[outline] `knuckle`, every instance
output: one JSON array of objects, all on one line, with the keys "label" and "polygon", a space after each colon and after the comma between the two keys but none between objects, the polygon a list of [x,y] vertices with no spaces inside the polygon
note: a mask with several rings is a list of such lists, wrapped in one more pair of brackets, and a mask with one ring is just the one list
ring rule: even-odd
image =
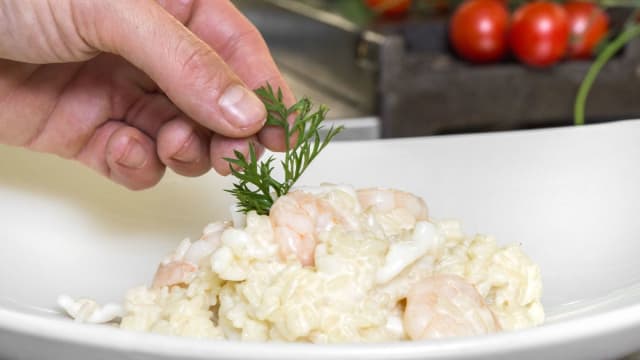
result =
[{"label": "knuckle", "polygon": [[214,51],[206,45],[195,43],[189,39],[182,42],[178,47],[177,51],[179,59],[181,77],[194,84],[198,87],[207,86],[212,86],[218,88],[224,84],[224,69],[220,69],[222,62]]},{"label": "knuckle", "polygon": [[247,47],[252,48],[260,48],[263,44],[263,39],[261,34],[257,28],[252,25],[248,25],[243,29],[235,33],[231,36],[220,46],[219,51],[222,56],[227,59],[232,59],[237,56],[241,52],[240,50]]},{"label": "knuckle", "polygon": [[157,0],[159,5],[161,6],[182,23],[188,23],[193,13],[194,8],[195,0],[182,0],[178,1],[172,0]]}]

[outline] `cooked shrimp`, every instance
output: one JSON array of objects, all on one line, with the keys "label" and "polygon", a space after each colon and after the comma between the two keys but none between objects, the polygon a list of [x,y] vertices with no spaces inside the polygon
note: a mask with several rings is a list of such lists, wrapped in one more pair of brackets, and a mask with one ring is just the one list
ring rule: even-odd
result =
[{"label": "cooked shrimp", "polygon": [[179,284],[186,283],[197,270],[198,266],[186,261],[173,261],[166,264],[160,264],[155,274],[152,285],[153,288],[160,288],[164,286],[169,286]]},{"label": "cooked shrimp", "polygon": [[293,191],[281,197],[275,202],[270,211],[270,218],[274,231],[275,239],[279,246],[279,253],[282,258],[286,258],[293,253],[301,263],[306,266],[313,265],[318,232],[329,230],[338,224],[348,225],[353,222],[347,219],[326,200],[319,196],[302,191]]},{"label": "cooked shrimp", "polygon": [[221,242],[221,236],[224,230],[231,226],[229,222],[219,222],[217,223],[209,224],[205,229],[200,239],[192,243],[187,239],[183,240],[173,253],[169,254],[160,264],[154,276],[152,287],[155,288],[180,284],[186,284],[194,277],[200,263],[205,258],[212,254],[219,246]]},{"label": "cooked shrimp", "polygon": [[501,327],[494,315],[476,289],[462,278],[454,275],[435,275],[420,282],[411,289],[406,299],[406,306],[403,321],[406,332],[410,339],[414,340],[460,336],[479,335],[499,331]]},{"label": "cooked shrimp", "polygon": [[231,227],[231,222],[216,222],[208,225],[204,230],[202,235],[199,240],[195,241],[184,254],[184,260],[185,260],[194,264],[199,264],[201,260],[207,257],[215,251],[220,246],[222,234],[225,230]]},{"label": "cooked shrimp", "polygon": [[357,191],[358,199],[363,209],[374,208],[382,213],[390,212],[396,209],[403,209],[409,212],[415,219],[415,221],[428,220],[428,210],[426,204],[423,199],[410,193],[392,189],[374,188],[362,189]]}]

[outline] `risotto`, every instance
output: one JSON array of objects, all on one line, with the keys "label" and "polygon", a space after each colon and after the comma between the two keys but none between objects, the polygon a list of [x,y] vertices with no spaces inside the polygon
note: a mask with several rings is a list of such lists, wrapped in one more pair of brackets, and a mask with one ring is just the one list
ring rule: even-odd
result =
[{"label": "risotto", "polygon": [[543,323],[544,313],[540,300],[542,291],[540,269],[522,251],[518,245],[499,246],[492,237],[483,235],[465,236],[458,221],[433,219],[423,200],[409,193],[388,189],[356,189],[346,186],[324,185],[313,188],[299,188],[277,199],[267,217],[250,211],[247,215],[234,214],[232,221],[207,224],[200,239],[193,242],[186,238],[160,263],[152,285],[131,289],[126,295],[123,306],[109,305],[103,307],[90,300],[74,300],[63,295],[58,302],[75,320],[89,322],[114,322],[124,329],[188,337],[253,341],[287,341],[321,343],[398,341],[476,335],[531,327]]}]

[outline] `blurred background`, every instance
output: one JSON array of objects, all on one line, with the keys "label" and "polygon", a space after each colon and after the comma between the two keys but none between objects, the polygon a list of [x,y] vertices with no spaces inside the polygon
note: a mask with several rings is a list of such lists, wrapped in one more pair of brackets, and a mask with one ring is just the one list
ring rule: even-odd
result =
[{"label": "blurred background", "polygon": [[[635,19],[634,3],[615,1],[593,3],[582,18],[573,19],[564,1],[551,1],[557,13],[523,9],[531,1],[483,0],[232,0],[261,31],[282,71],[297,95],[310,97],[314,102],[329,105],[331,119],[346,125],[347,130],[341,135],[343,139],[368,139],[525,129],[572,125],[574,120],[574,104],[579,87],[597,55]],[[585,109],[587,123],[592,123],[640,117],[640,42],[633,37],[603,67],[592,87]],[[540,36],[555,37],[568,44],[554,54],[544,54],[554,43],[542,43],[536,48]],[[588,55],[571,54],[571,44],[584,39],[593,36]],[[485,40],[489,53],[473,53],[474,49],[464,49],[468,44],[481,46]],[[487,2],[496,2],[507,11],[496,13]],[[467,2],[480,2],[468,6],[465,14],[457,14]],[[487,36],[499,36],[502,43],[491,43]],[[569,23],[558,25],[554,22],[553,14]],[[601,11],[606,22],[595,29]],[[553,27],[570,32],[563,38]]]}]

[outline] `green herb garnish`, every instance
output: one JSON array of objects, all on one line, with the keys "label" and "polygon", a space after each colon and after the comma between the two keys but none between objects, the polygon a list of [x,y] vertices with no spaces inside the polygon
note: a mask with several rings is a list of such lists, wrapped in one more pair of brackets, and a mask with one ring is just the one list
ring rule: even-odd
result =
[{"label": "green herb garnish", "polygon": [[[249,143],[249,157],[247,158],[239,151],[234,152],[236,158],[225,158],[229,163],[231,174],[239,181],[233,184],[233,188],[225,190],[235,196],[239,210],[246,213],[253,210],[262,215],[267,215],[276,198],[287,193],[314,159],[343,128],[342,126],[336,128],[332,126],[323,139],[319,131],[328,111],[328,107],[321,105],[314,113],[312,101],[305,97],[289,108],[284,104],[281,89],[275,94],[271,86],[267,85],[256,90],[256,94],[261,98],[267,110],[267,118],[266,125],[277,126],[284,129],[286,146],[284,158],[280,163],[284,171],[284,181],[278,181],[272,175],[275,160],[273,156],[259,163],[254,144]],[[291,124],[286,120],[295,115],[295,120]],[[295,137],[295,144],[290,145]]]},{"label": "green herb garnish", "polygon": [[578,90],[574,105],[574,125],[583,125],[585,122],[585,113],[586,101],[591,88],[601,70],[608,61],[620,50],[627,44],[636,37],[640,35],[640,25],[634,23],[640,13],[637,8],[630,17],[622,32],[613,40],[603,48],[594,61],[589,69]]}]

